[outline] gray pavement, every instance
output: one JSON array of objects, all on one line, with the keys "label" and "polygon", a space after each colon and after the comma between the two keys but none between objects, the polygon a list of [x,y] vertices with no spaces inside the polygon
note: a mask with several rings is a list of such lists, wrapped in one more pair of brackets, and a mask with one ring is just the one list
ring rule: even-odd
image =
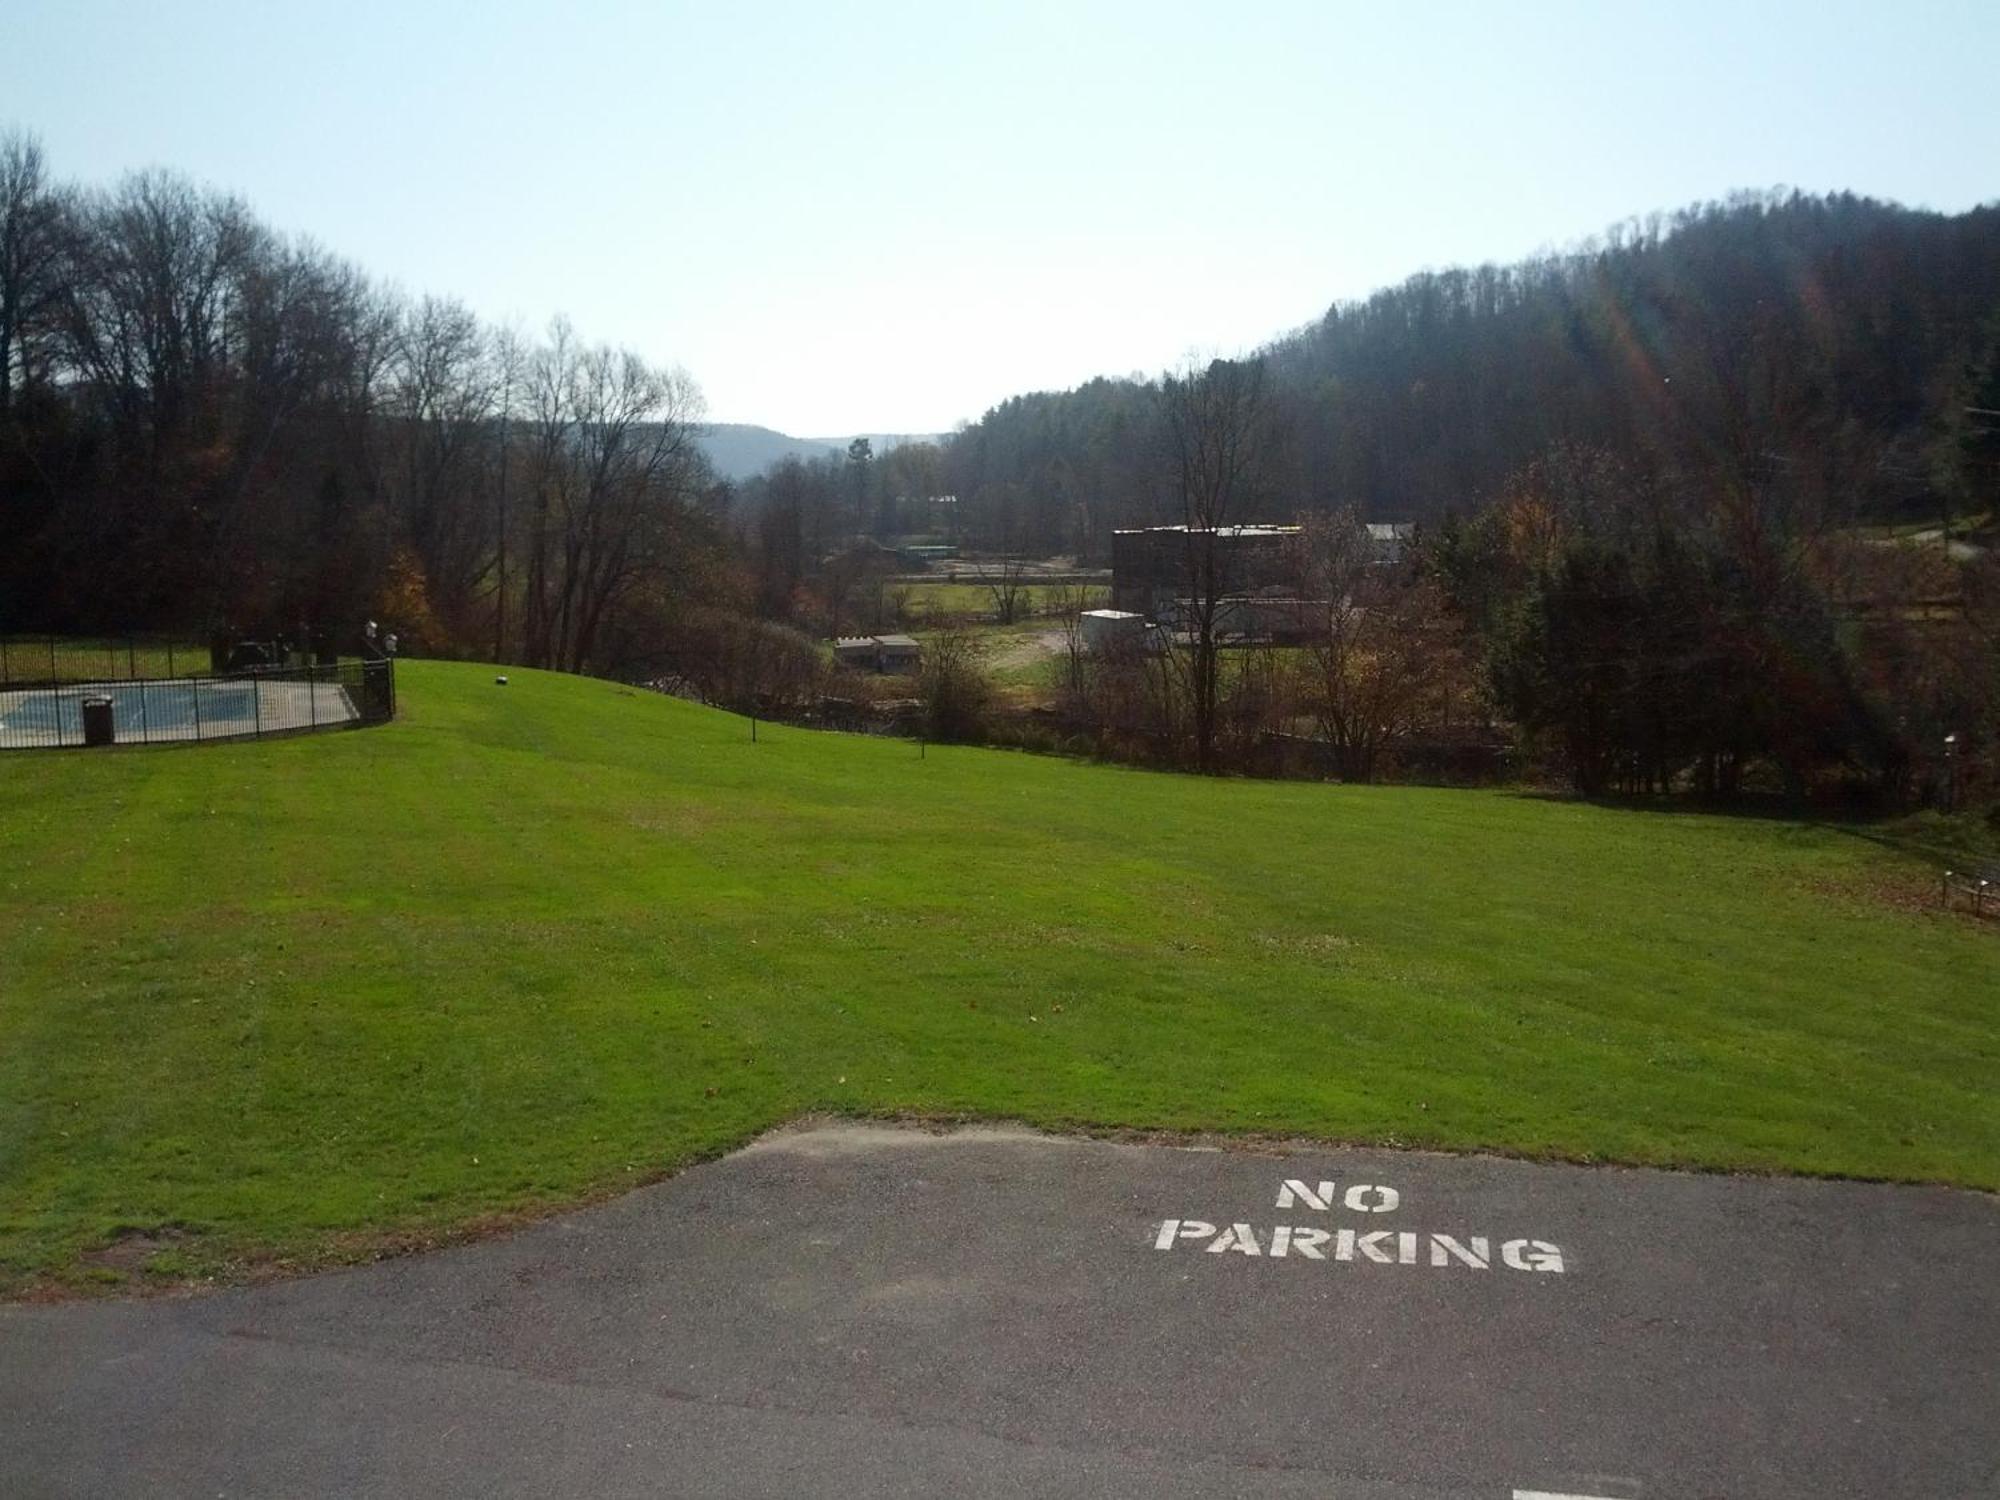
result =
[{"label": "gray pavement", "polygon": [[1528,1495],[1664,1497],[1990,1496],[2000,1492],[2000,1210],[1991,1198],[1946,1190],[1604,1170],[1362,1150],[1207,1151],[973,1130],[952,1135],[838,1124],[784,1133],[659,1186],[498,1240],[335,1275],[185,1299],[0,1309],[0,1495],[1303,1496],[1395,1500]]}]

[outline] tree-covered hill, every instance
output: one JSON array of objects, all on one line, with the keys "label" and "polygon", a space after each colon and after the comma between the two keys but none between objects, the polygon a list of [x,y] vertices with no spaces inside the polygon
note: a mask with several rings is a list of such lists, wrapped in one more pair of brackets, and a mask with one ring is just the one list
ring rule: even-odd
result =
[{"label": "tree-covered hill", "polygon": [[[1317,322],[1275,340],[1265,349],[1288,442],[1266,502],[1273,514],[1354,504],[1371,518],[1427,520],[1489,500],[1508,477],[1557,442],[1603,447],[1644,468],[1699,472],[1720,483],[1779,472],[1789,486],[1851,513],[1881,518],[1928,511],[1962,477],[1946,463],[1972,377],[2000,331],[2000,206],[1949,216],[1847,195],[1751,194],[1632,222],[1581,248],[1517,264],[1424,272],[1362,301],[1337,303]],[[994,408],[949,443],[949,475],[976,525],[1018,532],[1023,546],[1102,553],[1110,527],[1168,518],[1158,466],[1147,462],[1155,412],[1145,383],[1100,379],[1068,393],[1021,395]]]}]

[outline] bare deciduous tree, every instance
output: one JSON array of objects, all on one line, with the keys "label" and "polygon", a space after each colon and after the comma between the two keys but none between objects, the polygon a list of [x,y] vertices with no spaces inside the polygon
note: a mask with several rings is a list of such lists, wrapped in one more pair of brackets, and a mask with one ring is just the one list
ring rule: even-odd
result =
[{"label": "bare deciduous tree", "polygon": [[1163,377],[1160,394],[1172,487],[1184,529],[1183,641],[1176,654],[1185,680],[1196,769],[1213,773],[1217,768],[1220,626],[1225,602],[1234,588],[1227,547],[1218,545],[1218,531],[1242,521],[1248,508],[1265,498],[1265,486],[1275,460],[1275,422],[1262,360],[1234,361],[1216,359],[1203,368],[1191,368]]},{"label": "bare deciduous tree", "polygon": [[1009,552],[990,564],[984,576],[985,585],[994,602],[996,620],[1003,625],[1014,625],[1028,610],[1028,604],[1032,597],[1030,586],[1027,559],[1018,554]]},{"label": "bare deciduous tree", "polygon": [[450,300],[428,296],[405,310],[398,327],[384,411],[387,444],[395,459],[390,468],[395,508],[422,568],[433,604],[453,627],[463,629],[473,600],[484,588],[496,560],[492,517],[477,498],[488,479],[483,462],[504,375],[484,330],[467,307]]},{"label": "bare deciduous tree", "polygon": [[1059,700],[1064,710],[1074,715],[1084,711],[1090,698],[1089,647],[1084,635],[1082,615],[1088,598],[1083,589],[1065,584],[1051,587],[1043,598],[1049,613],[1059,621],[1060,645],[1056,659],[1057,684]]},{"label": "bare deciduous tree", "polygon": [[1301,695],[1344,780],[1373,780],[1384,746],[1408,730],[1460,665],[1459,633],[1437,588],[1412,574],[1408,564],[1378,559],[1358,513],[1345,509],[1329,517],[1306,517],[1295,545],[1302,598],[1300,626],[1308,641]]},{"label": "bare deciduous tree", "polygon": [[6,420],[12,409],[15,393],[40,376],[52,358],[58,306],[64,283],[62,261],[65,251],[67,198],[49,182],[42,145],[36,137],[20,132],[0,134],[0,423]]},{"label": "bare deciduous tree", "polygon": [[653,570],[665,564],[678,524],[690,507],[702,466],[696,439],[701,399],[691,380],[682,371],[653,368],[630,351],[579,347],[568,325],[558,320],[529,372],[531,516],[527,544],[523,631],[527,656],[535,664],[580,671],[590,662],[602,622]]}]

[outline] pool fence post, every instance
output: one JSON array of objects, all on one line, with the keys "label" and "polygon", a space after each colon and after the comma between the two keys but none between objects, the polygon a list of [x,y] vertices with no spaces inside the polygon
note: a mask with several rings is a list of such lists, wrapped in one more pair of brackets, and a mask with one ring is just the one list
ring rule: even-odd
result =
[{"label": "pool fence post", "polygon": [[261,681],[254,667],[250,673],[250,684],[252,688],[253,708],[253,736],[261,739]]},{"label": "pool fence post", "polygon": [[308,662],[306,684],[308,691],[310,722],[312,728],[317,729],[317,694],[316,667]]},{"label": "pool fence post", "polygon": [[202,733],[199,703],[199,695],[200,679],[191,676],[187,681],[190,690],[194,731],[194,737],[198,742],[203,738]]}]

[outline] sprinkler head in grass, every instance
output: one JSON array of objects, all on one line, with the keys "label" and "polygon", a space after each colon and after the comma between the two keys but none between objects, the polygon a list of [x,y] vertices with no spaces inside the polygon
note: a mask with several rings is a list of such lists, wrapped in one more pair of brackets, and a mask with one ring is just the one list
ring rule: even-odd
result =
[{"label": "sprinkler head in grass", "polygon": [[496,675],[495,684],[499,686],[504,686],[508,685],[508,677],[503,674],[501,675]]}]

